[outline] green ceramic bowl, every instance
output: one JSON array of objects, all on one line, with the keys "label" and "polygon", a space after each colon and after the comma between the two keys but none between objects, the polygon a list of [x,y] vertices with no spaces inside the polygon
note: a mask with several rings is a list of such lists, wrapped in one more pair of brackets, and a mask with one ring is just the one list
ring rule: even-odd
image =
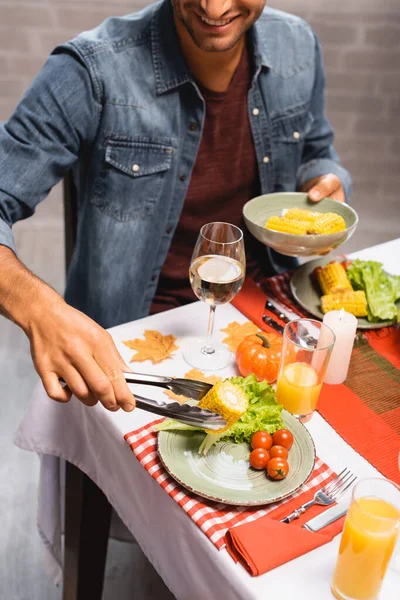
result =
[{"label": "green ceramic bowl", "polygon": [[[259,196],[252,199],[244,205],[243,214],[246,225],[249,230],[256,239],[284,255],[293,256],[310,256],[327,253],[337,248],[351,237],[358,223],[358,215],[350,206],[332,199],[326,198],[317,203],[309,201],[307,193],[300,193],[276,193]],[[334,234],[314,235],[298,235],[278,232],[266,229],[265,224],[270,216],[281,216],[283,210],[294,207],[316,211],[323,213],[330,212],[335,212],[343,217],[346,223],[346,230]]]}]

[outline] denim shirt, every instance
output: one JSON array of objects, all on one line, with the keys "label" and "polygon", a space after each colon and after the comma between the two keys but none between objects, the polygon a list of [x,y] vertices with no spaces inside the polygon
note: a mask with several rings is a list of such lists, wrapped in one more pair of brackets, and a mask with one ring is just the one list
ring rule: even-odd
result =
[{"label": "denim shirt", "polygon": [[[67,278],[65,300],[90,316],[105,328],[147,315],[184,201],[202,135],[205,107],[204,100],[184,61],[174,25],[170,0],[165,0],[127,17],[108,19],[100,26],[55,49],[8,121],[0,127],[0,243],[15,250],[11,227],[13,223],[32,214],[36,206],[68,171],[72,169],[79,197],[77,242]],[[257,159],[262,193],[294,190],[313,177],[332,172],[339,177],[349,197],[351,187],[349,175],[340,164],[332,145],[333,131],[324,114],[324,74],[319,43],[310,27],[299,18],[267,7],[249,33],[253,56],[254,74],[248,96],[248,111]]]}]

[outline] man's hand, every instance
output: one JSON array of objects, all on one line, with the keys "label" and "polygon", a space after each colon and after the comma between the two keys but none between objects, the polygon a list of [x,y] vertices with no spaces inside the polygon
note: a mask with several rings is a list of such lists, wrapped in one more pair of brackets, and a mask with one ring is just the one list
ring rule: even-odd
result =
[{"label": "man's hand", "polygon": [[[103,329],[87,316],[71,307],[61,298],[45,309],[45,314],[37,314],[30,322],[27,333],[31,343],[31,352],[35,367],[42,380],[48,396],[54,400],[67,403],[73,394],[87,406],[94,406],[99,400],[107,410],[114,411],[121,407],[126,411],[132,411],[135,406],[134,398],[127,385],[122,372],[131,370],[124,363],[115,346],[110,334]],[[63,378],[69,388],[63,388],[58,377]]]},{"label": "man's hand", "polygon": [[302,187],[300,191],[308,193],[310,200],[317,202],[324,198],[329,197],[341,202],[345,202],[345,195],[344,190],[338,177],[333,174],[329,174],[320,176],[307,181]]},{"label": "man's hand", "polygon": [[[37,371],[50,398],[62,402],[67,402],[73,394],[86,405],[93,406],[99,401],[109,410],[116,410],[121,407],[128,412],[134,408],[135,402],[123,376],[123,371],[130,371],[118,352],[110,335],[91,319],[67,304],[58,293],[34,275],[20,262],[11,249],[0,244],[0,313],[9,318],[22,328],[30,340],[32,357]],[[58,378],[63,378],[69,388],[63,388]]]}]

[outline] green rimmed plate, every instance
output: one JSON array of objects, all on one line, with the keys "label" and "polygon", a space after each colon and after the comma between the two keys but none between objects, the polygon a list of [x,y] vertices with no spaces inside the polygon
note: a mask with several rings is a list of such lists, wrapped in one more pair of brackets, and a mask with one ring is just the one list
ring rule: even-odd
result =
[{"label": "green rimmed plate", "polygon": [[304,425],[284,409],[282,415],[285,427],[291,431],[294,437],[294,443],[289,452],[289,475],[281,481],[270,480],[267,476],[265,470],[259,471],[250,468],[249,463],[250,446],[246,443],[236,444],[229,442],[219,442],[211,448],[205,457],[198,455],[198,449],[204,437],[204,433],[193,431],[162,431],[158,433],[158,450],[161,461],[168,473],[185,488],[205,498],[218,502],[231,505],[248,506],[266,505],[283,499],[293,494],[309,477],[313,471],[315,460],[315,449],[313,441]]},{"label": "green rimmed plate", "polygon": [[[339,258],[326,257],[313,260],[304,264],[294,272],[290,280],[290,285],[291,291],[298,304],[309,313],[318,319],[322,320],[324,316],[320,308],[320,294],[313,283],[311,277],[312,272],[316,267],[325,265],[333,260],[343,260]],[[393,324],[393,321],[383,321],[376,323],[370,322],[365,318],[358,318],[358,329],[379,329]]]}]

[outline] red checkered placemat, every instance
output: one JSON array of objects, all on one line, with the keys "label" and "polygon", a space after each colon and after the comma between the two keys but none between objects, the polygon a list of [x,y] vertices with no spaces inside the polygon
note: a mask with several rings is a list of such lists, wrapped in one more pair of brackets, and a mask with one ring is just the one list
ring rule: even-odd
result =
[{"label": "red checkered placemat", "polygon": [[[227,530],[236,525],[253,521],[267,514],[281,503],[270,504],[262,508],[237,507],[209,501],[194,494],[185,489],[168,474],[161,463],[157,450],[157,434],[154,429],[155,425],[162,420],[157,420],[137,430],[126,434],[124,438],[140,463],[159,484],[183,509],[219,550],[225,547],[225,534]],[[307,482],[294,494],[290,498],[290,500],[309,490],[319,489],[326,480],[334,475],[333,471],[323,462],[317,458],[314,471]]]}]

